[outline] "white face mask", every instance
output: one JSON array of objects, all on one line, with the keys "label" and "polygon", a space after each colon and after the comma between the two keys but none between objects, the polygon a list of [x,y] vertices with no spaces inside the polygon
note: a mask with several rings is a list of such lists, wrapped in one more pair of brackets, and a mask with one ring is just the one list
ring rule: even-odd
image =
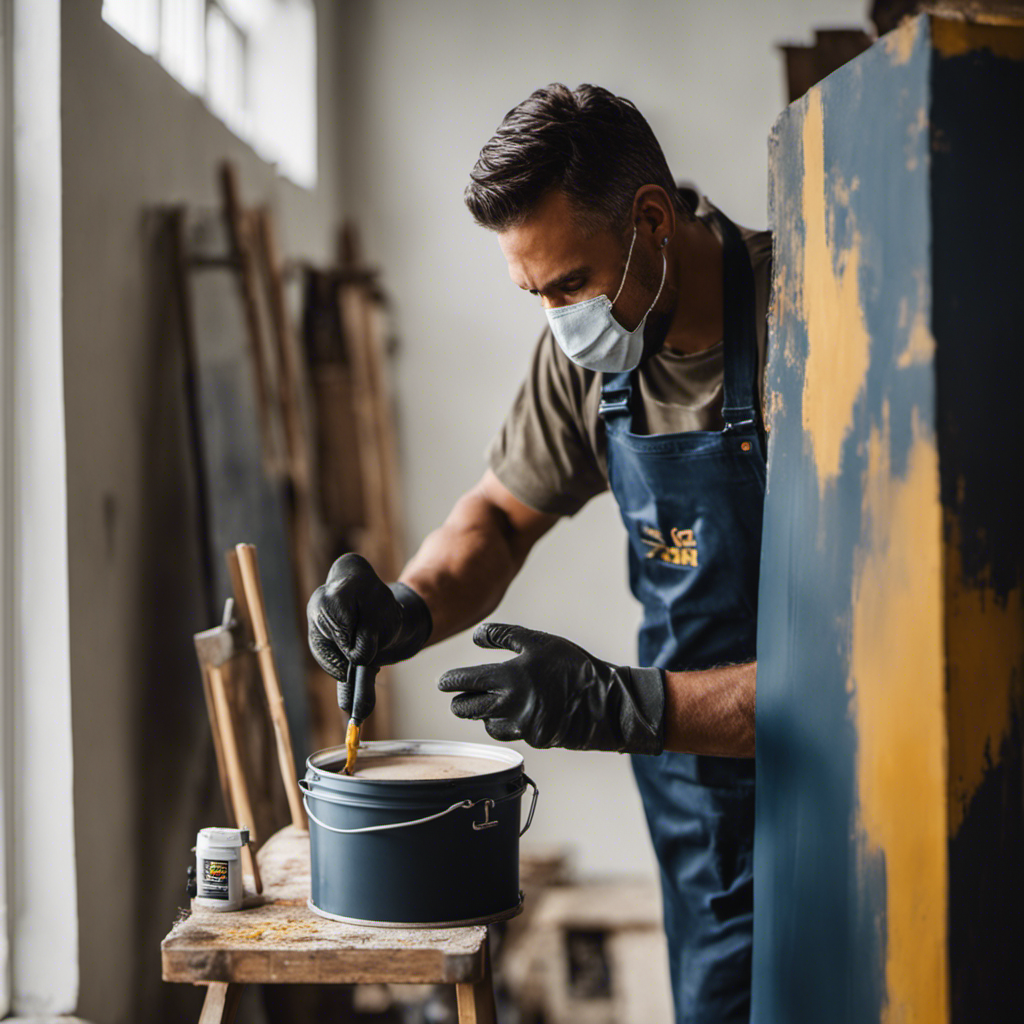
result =
[{"label": "white face mask", "polygon": [[647,317],[660,297],[667,271],[667,260],[663,251],[663,270],[658,292],[634,331],[627,331],[612,316],[612,307],[623,289],[638,231],[635,227],[621,284],[614,298],[610,299],[604,294],[574,304],[544,310],[553,334],[562,351],[575,363],[586,369],[602,372],[627,372],[639,365],[643,352],[643,330]]}]

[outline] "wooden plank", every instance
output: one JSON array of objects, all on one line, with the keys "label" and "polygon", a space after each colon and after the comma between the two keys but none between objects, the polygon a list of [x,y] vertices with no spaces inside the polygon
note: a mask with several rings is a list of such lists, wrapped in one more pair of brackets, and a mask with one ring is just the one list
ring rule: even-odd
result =
[{"label": "wooden plank", "polygon": [[196,323],[189,280],[189,261],[186,234],[186,209],[180,206],[169,210],[164,226],[167,236],[181,343],[183,379],[189,446],[193,472],[197,530],[204,603],[208,621],[214,621],[217,613],[210,513],[208,505],[206,458],[200,402],[197,347],[195,329]]},{"label": "wooden plank", "polygon": [[[207,670],[217,716],[217,729],[221,736],[232,806],[234,810],[233,817],[237,826],[248,829],[251,843],[259,843],[259,837],[255,817],[250,803],[248,782],[245,776],[238,743],[236,722],[230,712],[222,666],[210,665]],[[242,849],[243,860],[253,878],[256,893],[262,893],[262,884],[258,863],[247,846]]]},{"label": "wooden plank", "polygon": [[237,820],[232,800],[225,754],[219,724],[217,709],[214,701],[208,669],[200,656],[200,671],[210,727],[222,797],[229,820]]},{"label": "wooden plank", "polygon": [[475,983],[486,978],[485,951],[488,930],[484,927],[433,929],[366,928],[347,925],[318,916],[307,906],[310,890],[309,835],[290,826],[271,838],[258,853],[264,884],[263,903],[234,912],[218,912],[195,908],[189,917],[176,925],[162,943],[163,978],[167,981],[196,983],[219,982],[356,983]]},{"label": "wooden plank", "polygon": [[241,995],[243,986],[238,984],[229,984],[217,982],[212,984],[208,987],[200,1017],[199,1024],[230,1024],[234,1021]]},{"label": "wooden plank", "polygon": [[253,373],[264,464],[271,475],[279,474],[281,465],[276,419],[274,415],[274,387],[268,357],[264,313],[260,301],[259,274],[254,241],[254,227],[250,215],[242,208],[237,169],[231,161],[224,161],[220,166],[220,182],[225,218],[231,249],[230,258],[236,267],[246,327],[248,347]]},{"label": "wooden plank", "polygon": [[[376,401],[373,391],[375,385],[368,338],[370,311],[365,289],[356,281],[341,284],[339,298],[342,319],[352,370],[352,385],[357,447],[359,451],[366,530],[371,532],[386,528],[389,518],[386,495]],[[379,564],[375,566],[382,576],[387,575],[387,567]]]},{"label": "wooden plank", "polygon": [[307,822],[297,784],[294,756],[287,716],[274,658],[265,610],[256,552],[252,545],[238,544],[236,551],[255,639],[256,651],[277,742],[278,758],[293,823],[297,828],[306,829]]},{"label": "wooden plank", "polygon": [[383,299],[370,274],[359,268],[358,244],[353,226],[346,228],[339,293],[340,314],[346,349],[351,368],[354,397],[356,432],[360,456],[366,536],[360,546],[362,552],[373,564],[382,578],[395,579],[400,570],[403,559],[400,527],[397,449],[394,422],[394,403],[386,354],[387,330]]},{"label": "wooden plank", "polygon": [[[310,394],[304,359],[288,309],[283,265],[272,214],[266,207],[254,212],[262,277],[270,310],[279,372],[279,400],[287,453],[287,473],[290,485],[287,504],[299,631],[304,637],[306,629],[304,609],[310,596],[326,575],[328,563],[319,491],[319,477],[312,472],[314,461],[310,422]],[[335,683],[317,665],[305,648],[303,660],[313,745],[321,749],[342,742],[343,724],[337,708]]]},{"label": "wooden plank", "polygon": [[[355,431],[358,451],[364,528],[360,533],[357,548],[371,563],[381,577],[388,580],[397,578],[403,563],[400,522],[397,447],[394,420],[394,405],[386,352],[387,328],[383,301],[372,275],[358,267],[358,246],[352,226],[345,233],[338,299],[341,323],[350,364]],[[364,726],[365,738],[386,738],[392,734],[392,693],[388,672],[382,670],[377,679],[377,707]]]},{"label": "wooden plank", "polygon": [[484,962],[484,976],[478,981],[470,983],[460,983],[456,985],[456,992],[459,1024],[495,1024],[496,1014],[489,951],[489,946],[485,945],[483,952]]},{"label": "wooden plank", "polygon": [[[296,606],[283,481],[267,479],[261,447],[253,363],[249,357],[244,311],[239,299],[238,266],[222,257],[230,246],[224,217],[196,212],[189,217],[185,243],[189,268],[187,292],[195,344],[195,371],[201,419],[202,473],[205,484],[214,590],[222,600],[232,589],[230,573],[221,554],[242,539],[257,543],[268,603],[267,608],[293,740],[303,754],[308,750],[308,704],[303,670],[306,658],[305,629],[299,630],[300,614]],[[241,622],[246,623],[243,596],[237,587],[235,595]],[[239,666],[239,687],[246,690],[249,669]],[[253,793],[254,804],[262,802],[262,793]]]},{"label": "wooden plank", "polygon": [[320,556],[321,527],[318,520],[314,482],[311,472],[311,457],[306,396],[308,388],[301,355],[287,306],[282,263],[271,213],[267,208],[253,211],[261,272],[270,311],[279,373],[278,397],[287,453],[287,473],[291,486],[289,506],[297,596],[297,608],[302,609],[326,569]]},{"label": "wooden plank", "polygon": [[246,775],[252,781],[249,789],[258,839],[255,845],[259,846],[262,837],[270,835],[290,820],[291,812],[276,755],[276,738],[269,717],[265,693],[260,680],[253,630],[237,555],[233,547],[225,553],[225,561],[234,597],[234,615],[238,655],[222,667],[229,702],[240,736]]}]

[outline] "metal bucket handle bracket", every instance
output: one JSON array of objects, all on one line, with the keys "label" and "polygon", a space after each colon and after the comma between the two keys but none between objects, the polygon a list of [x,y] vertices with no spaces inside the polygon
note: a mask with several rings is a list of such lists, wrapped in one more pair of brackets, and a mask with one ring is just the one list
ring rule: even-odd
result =
[{"label": "metal bucket handle bracket", "polygon": [[303,793],[303,803],[307,814],[311,820],[321,827],[331,832],[342,834],[353,834],[370,833],[404,828],[426,823],[443,817],[459,809],[471,809],[480,804],[484,804],[484,821],[472,823],[473,829],[478,831],[499,824],[498,820],[490,817],[491,810],[496,804],[520,797],[525,792],[528,784],[533,790],[533,796],[526,824],[519,833],[520,837],[529,829],[533,819],[539,792],[537,785],[530,777],[523,773],[524,786],[512,793],[498,798],[485,798],[460,801],[437,813],[408,821],[369,826],[351,829],[343,829],[327,824],[316,817],[310,809],[307,798],[311,795],[332,803],[342,803],[323,794],[310,792],[308,779],[298,779],[298,784]]}]

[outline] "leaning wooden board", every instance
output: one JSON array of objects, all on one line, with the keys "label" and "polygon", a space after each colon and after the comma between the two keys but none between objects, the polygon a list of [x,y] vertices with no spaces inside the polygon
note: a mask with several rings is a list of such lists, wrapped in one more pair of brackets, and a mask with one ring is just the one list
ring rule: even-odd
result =
[{"label": "leaning wooden board", "polygon": [[269,624],[299,770],[308,750],[304,636],[300,634],[286,523],[284,490],[279,480],[268,478],[261,438],[254,360],[248,350],[244,314],[233,269],[224,265],[224,254],[229,251],[229,240],[222,216],[195,212],[187,214],[181,227],[183,258],[189,262],[181,289],[189,298],[186,314],[192,339],[193,379],[199,432],[197,447],[202,455],[202,480],[207,516],[208,566],[213,575],[213,597],[217,607],[232,591],[232,581],[222,555],[240,541],[253,542],[259,550]]},{"label": "leaning wooden board", "polygon": [[200,984],[215,982],[254,983],[377,983],[401,981],[405,983],[474,983],[484,978],[486,967],[486,928],[482,926],[445,929],[356,928],[318,916],[306,906],[310,891],[309,836],[290,826],[273,836],[257,855],[264,878],[264,904],[231,913],[198,909],[174,927],[161,944],[164,981]]}]

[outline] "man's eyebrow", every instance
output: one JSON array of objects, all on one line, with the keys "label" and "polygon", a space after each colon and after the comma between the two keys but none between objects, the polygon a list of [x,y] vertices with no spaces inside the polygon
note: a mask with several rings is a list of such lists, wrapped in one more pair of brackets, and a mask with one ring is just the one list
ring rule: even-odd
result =
[{"label": "man's eyebrow", "polygon": [[531,290],[540,293],[546,293],[551,291],[560,289],[566,283],[576,278],[581,278],[589,276],[590,272],[590,268],[585,265],[580,265],[564,273],[557,278],[549,282],[539,289]]}]

